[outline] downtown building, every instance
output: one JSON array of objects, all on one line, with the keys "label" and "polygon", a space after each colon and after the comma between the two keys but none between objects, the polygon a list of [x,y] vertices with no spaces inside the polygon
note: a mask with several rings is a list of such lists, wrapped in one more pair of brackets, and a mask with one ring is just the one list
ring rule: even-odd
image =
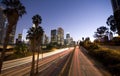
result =
[{"label": "downtown building", "polygon": [[111,2],[113,10],[114,18],[116,22],[117,26],[116,26],[118,30],[118,35],[120,35],[120,0],[111,0]]},{"label": "downtown building", "polygon": [[70,45],[72,41],[72,36],[71,38],[69,33],[67,33],[66,36],[66,45]]},{"label": "downtown building", "polygon": [[49,44],[49,38],[44,32],[42,39],[42,45],[45,45]]},{"label": "downtown building", "polygon": [[60,26],[57,30],[55,29],[51,30],[51,43],[56,45],[56,44],[60,45],[64,45],[64,31]]},{"label": "downtown building", "polygon": [[75,40],[74,42],[72,36],[71,38],[69,33],[66,34],[65,45],[69,46],[72,45],[76,44],[75,43]]},{"label": "downtown building", "polygon": [[112,7],[113,9],[113,13],[114,13],[119,10],[120,10],[120,0],[111,0]]},{"label": "downtown building", "polygon": [[15,43],[17,44],[22,43],[22,34],[18,34],[18,38],[17,38]]},{"label": "downtown building", "polygon": [[68,33],[66,34],[65,45],[70,45],[70,41],[71,43],[70,38],[70,34]]},{"label": "downtown building", "polygon": [[57,41],[58,45],[64,45],[64,31],[60,26],[57,31]]},{"label": "downtown building", "polygon": [[54,29],[52,30],[51,31],[51,43],[53,44],[57,43],[57,31],[58,30]]}]

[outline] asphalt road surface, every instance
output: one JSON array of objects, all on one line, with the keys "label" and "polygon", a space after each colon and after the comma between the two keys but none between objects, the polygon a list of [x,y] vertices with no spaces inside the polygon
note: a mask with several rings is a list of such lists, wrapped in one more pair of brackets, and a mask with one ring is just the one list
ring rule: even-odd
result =
[{"label": "asphalt road surface", "polygon": [[[48,53],[44,54],[44,58],[39,61],[39,75],[37,76],[41,75],[39,76],[46,76],[48,75],[48,71],[47,74],[45,70],[47,69],[51,69],[49,70],[49,74],[54,74],[52,73],[53,71],[56,72],[57,75],[59,73],[55,70],[59,70],[59,71],[61,70],[57,69],[56,68],[61,66],[62,69],[63,64],[60,62],[65,62],[66,59],[69,54],[72,50],[73,48],[70,49],[66,48],[68,49],[63,49]],[[32,59],[28,57],[27,58],[14,60],[12,61],[9,61],[5,63],[4,64],[3,70],[1,75],[4,76],[30,76],[31,62]],[[11,67],[10,69],[10,66],[14,66],[15,67]],[[15,64],[17,64],[17,66],[13,65]],[[8,65],[9,68],[7,68]],[[23,62],[24,64],[21,63]],[[12,63],[13,61],[13,64]],[[22,64],[19,64],[20,63]],[[56,67],[55,66],[56,64]]]},{"label": "asphalt road surface", "polygon": [[[32,61],[32,56],[28,56],[30,57],[26,57],[18,59],[7,61],[3,62],[3,65],[2,70],[5,70],[10,68],[19,66],[24,64],[29,63]],[[43,54],[43,58],[53,55],[64,51],[68,49],[69,48],[63,48],[65,49],[61,49],[50,52],[46,53]],[[42,58],[42,54],[41,53],[39,59],[41,59]],[[35,54],[35,59],[36,61],[37,57]]]},{"label": "asphalt road surface", "polygon": [[78,46],[77,46],[74,53],[71,65],[70,69],[69,74],[68,76],[103,76],[103,75],[95,66],[82,52],[79,48]]}]

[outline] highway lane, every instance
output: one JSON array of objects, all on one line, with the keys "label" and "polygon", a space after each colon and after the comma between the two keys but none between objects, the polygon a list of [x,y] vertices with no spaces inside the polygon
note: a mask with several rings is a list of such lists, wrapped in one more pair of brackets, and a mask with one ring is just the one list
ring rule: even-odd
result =
[{"label": "highway lane", "polygon": [[[43,56],[46,57],[42,60],[40,60],[39,64],[40,70],[39,68],[39,72],[43,70],[47,67],[49,67],[52,63],[56,62],[56,60],[60,59],[67,55],[69,52],[69,50],[68,49],[64,49],[64,51],[57,53],[59,52],[52,53],[50,53],[54,55],[49,56],[48,52],[46,56],[48,57]],[[2,76],[21,76],[26,75],[24,76],[29,76],[29,74],[31,67],[30,69],[31,63],[27,63],[27,64],[22,65],[12,68],[6,70],[2,72]],[[66,50],[66,51],[65,52],[65,50]]]},{"label": "highway lane", "polygon": [[68,51],[70,52],[65,52],[67,53],[63,56],[61,56],[63,57],[56,60],[56,61],[50,64],[50,66],[49,66],[45,69],[39,72],[38,76],[60,76],[58,75],[62,72],[61,71],[67,60],[70,56],[71,52],[72,54],[73,49],[71,50]]},{"label": "highway lane", "polygon": [[[32,56],[27,57],[23,58],[7,61],[3,62],[3,65],[2,70],[4,70],[14,67],[22,65],[28,63],[32,61]],[[43,54],[43,58],[56,54],[57,53],[59,53],[68,49],[69,48],[63,48],[65,49],[61,49],[50,52],[46,53]],[[42,57],[41,53],[39,59],[41,59]],[[36,61],[37,57],[35,54],[35,59]]]},{"label": "highway lane", "polygon": [[99,71],[100,70],[95,67],[95,64],[92,63],[81,51],[78,46],[77,46],[74,53],[71,65],[70,69],[69,74],[68,76],[103,76],[103,74]]}]

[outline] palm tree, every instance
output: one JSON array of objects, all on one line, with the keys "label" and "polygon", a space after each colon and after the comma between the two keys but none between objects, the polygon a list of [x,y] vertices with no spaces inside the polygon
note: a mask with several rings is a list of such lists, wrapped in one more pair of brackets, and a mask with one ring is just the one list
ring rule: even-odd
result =
[{"label": "palm tree", "polygon": [[38,73],[38,66],[39,58],[39,54],[41,50],[41,47],[43,35],[44,31],[43,31],[42,27],[39,26],[37,29],[38,29],[38,35],[37,33],[38,38],[36,39],[37,41],[36,45],[38,49],[37,50],[37,60],[36,69],[36,73]]},{"label": "palm tree", "polygon": [[27,33],[28,33],[26,39],[29,39],[30,41],[30,45],[33,57],[32,55],[32,62],[31,69],[30,76],[34,76],[34,71],[35,59],[35,51],[34,53],[35,45],[35,41],[36,43],[34,36],[35,38],[35,28],[33,27],[29,29]]},{"label": "palm tree", "polygon": [[40,23],[41,25],[42,20],[41,16],[39,16],[38,14],[32,17],[33,23],[33,25],[34,23],[36,28]]},{"label": "palm tree", "polygon": [[[37,25],[41,24],[42,19],[41,18],[39,15],[36,15],[32,17],[33,21],[33,24],[35,24],[35,27],[30,28],[28,32],[27,39],[29,39],[31,43],[31,48],[33,53],[32,62],[31,70],[30,75],[33,76],[34,76],[35,62],[35,58],[34,54],[35,56],[35,51],[40,44],[41,42],[42,36],[44,31],[43,31],[42,27],[41,27]],[[37,63],[37,70],[38,70],[38,66],[39,56],[39,52],[38,50]],[[37,72],[38,72],[39,71],[37,71]]]},{"label": "palm tree", "polygon": [[[37,60],[36,69],[36,73],[38,73],[38,69],[39,55],[39,48],[41,51],[41,44],[42,40],[41,42],[42,38],[44,32],[42,28],[43,27],[41,27],[37,25],[41,24],[42,20],[41,16],[39,16],[38,14],[32,17],[33,21],[33,25],[34,23],[37,30],[36,33],[36,37],[37,43],[36,41],[37,53]],[[40,49],[39,47],[40,45]]]},{"label": "palm tree", "polygon": [[6,35],[4,39],[3,50],[1,54],[0,63],[0,74],[1,72],[2,66],[5,54],[5,51],[9,40],[9,36],[12,31],[12,28],[17,25],[17,24],[19,17],[23,17],[21,16],[26,13],[25,8],[19,0],[2,0],[2,4],[4,4],[6,6],[4,10],[3,11],[7,19],[8,23],[7,30],[6,31]]}]

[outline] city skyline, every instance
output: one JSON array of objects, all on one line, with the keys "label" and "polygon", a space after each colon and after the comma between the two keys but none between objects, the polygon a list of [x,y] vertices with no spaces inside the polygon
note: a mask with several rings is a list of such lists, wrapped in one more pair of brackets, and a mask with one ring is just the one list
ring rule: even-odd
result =
[{"label": "city skyline", "polygon": [[[75,41],[76,41],[83,38],[81,37],[90,37],[92,41],[94,39],[93,37],[94,33],[98,27],[103,26],[107,26],[106,23],[107,18],[112,14],[113,14],[112,10],[112,6],[111,5],[110,0],[100,0],[102,1],[94,0],[90,0],[92,1],[86,0],[74,0],[76,1],[70,0],[65,0],[67,1],[62,0],[56,1],[58,0],[47,1],[49,0],[39,1],[38,0],[32,1],[27,1],[21,0],[21,2],[25,5],[27,13],[27,14],[23,16],[23,17],[19,19],[17,26],[16,34],[15,38],[17,38],[18,34],[21,33],[22,33],[23,29],[28,29],[33,26],[32,21],[32,16],[36,14],[39,14],[42,18],[42,22],[41,26],[42,26],[46,34],[50,37],[50,30],[58,27],[62,27],[64,29],[65,35],[69,32]],[[32,5],[34,6],[31,6]]]}]

